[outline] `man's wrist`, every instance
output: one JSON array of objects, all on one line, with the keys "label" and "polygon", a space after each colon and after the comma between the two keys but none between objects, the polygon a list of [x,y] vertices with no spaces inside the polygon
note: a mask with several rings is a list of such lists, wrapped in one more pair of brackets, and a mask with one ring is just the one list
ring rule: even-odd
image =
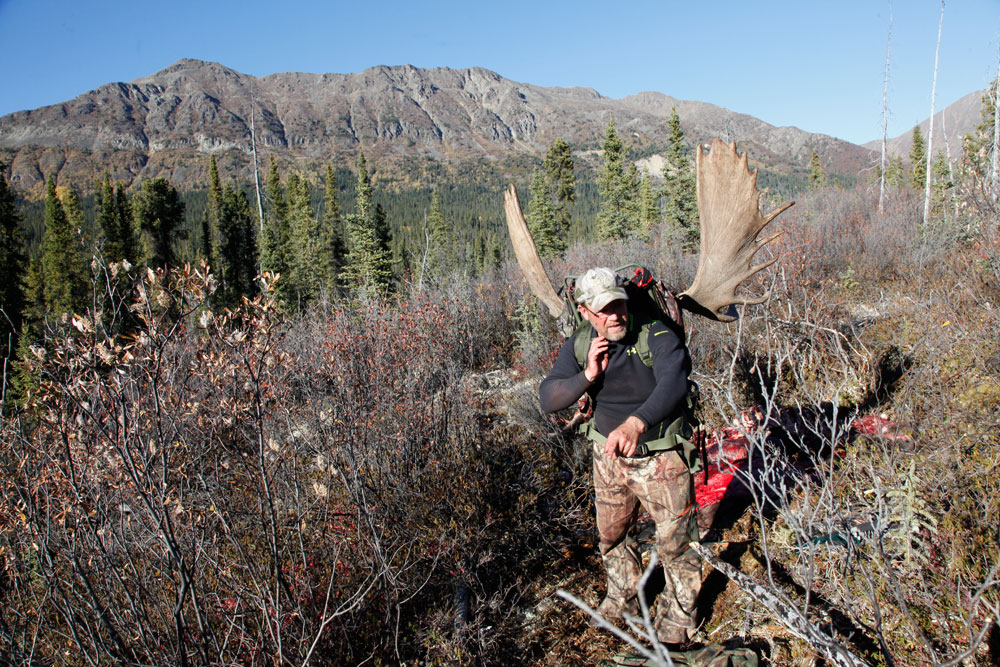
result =
[{"label": "man's wrist", "polygon": [[632,427],[640,433],[644,433],[648,428],[645,422],[640,418],[633,415],[628,417],[626,421]]}]

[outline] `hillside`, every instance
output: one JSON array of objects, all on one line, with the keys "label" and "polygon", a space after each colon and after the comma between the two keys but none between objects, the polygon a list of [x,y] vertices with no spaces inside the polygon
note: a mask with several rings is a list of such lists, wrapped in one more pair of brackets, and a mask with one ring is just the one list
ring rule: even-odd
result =
[{"label": "hillside", "polygon": [[13,180],[23,192],[37,187],[50,173],[58,175],[60,182],[87,185],[107,168],[118,181],[164,175],[182,189],[204,182],[208,153],[217,153],[223,169],[232,176],[249,178],[251,128],[256,131],[259,153],[308,168],[328,161],[349,163],[361,148],[387,173],[408,181],[421,180],[427,162],[445,163],[451,170],[492,168],[522,174],[558,136],[570,143],[581,166],[592,165],[605,127],[612,117],[637,156],[647,156],[664,148],[664,122],[675,105],[690,143],[706,142],[716,135],[738,142],[771,170],[787,174],[804,172],[812,151],[818,151],[828,172],[852,178],[872,161],[869,150],[825,135],[808,133],[793,127],[774,127],[758,119],[703,102],[679,100],[650,91],[615,101],[589,88],[541,87],[509,80],[490,70],[378,66],[353,74],[280,73],[260,78],[242,74],[220,64],[184,59],[152,75],[127,83],[110,83],[67,102],[0,117],[0,159],[13,165]]},{"label": "hillside", "polygon": [[[956,158],[961,155],[963,137],[974,130],[981,119],[982,98],[986,91],[980,90],[968,94],[934,115],[935,153],[939,150]],[[887,141],[888,152],[892,155],[897,155],[907,159],[912,146],[912,127],[911,129]],[[930,128],[930,120],[926,119],[918,125],[926,141]],[[880,151],[880,139],[864,143],[864,147],[876,152]],[[947,144],[941,142],[943,136],[946,140]]]}]

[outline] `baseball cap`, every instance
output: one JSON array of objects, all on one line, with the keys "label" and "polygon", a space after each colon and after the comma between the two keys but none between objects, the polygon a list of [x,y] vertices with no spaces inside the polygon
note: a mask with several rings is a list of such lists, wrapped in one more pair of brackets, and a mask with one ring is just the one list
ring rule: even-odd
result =
[{"label": "baseball cap", "polygon": [[600,267],[590,269],[576,281],[575,292],[576,302],[584,305],[592,311],[599,311],[612,301],[620,299],[628,300],[628,296],[625,290],[620,286],[618,276],[609,268]]}]

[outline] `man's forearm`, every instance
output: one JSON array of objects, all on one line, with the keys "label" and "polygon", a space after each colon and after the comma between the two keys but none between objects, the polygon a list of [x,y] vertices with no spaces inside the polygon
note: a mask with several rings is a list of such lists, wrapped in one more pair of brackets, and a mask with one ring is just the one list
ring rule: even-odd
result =
[{"label": "man's forearm", "polygon": [[571,377],[565,378],[549,378],[544,381],[539,390],[539,400],[542,411],[547,413],[557,411],[571,406],[580,398],[591,384],[582,371]]}]

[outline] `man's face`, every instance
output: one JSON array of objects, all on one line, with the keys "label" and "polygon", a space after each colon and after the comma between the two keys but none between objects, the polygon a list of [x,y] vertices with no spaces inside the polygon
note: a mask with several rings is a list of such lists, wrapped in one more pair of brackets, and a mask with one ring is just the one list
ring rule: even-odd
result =
[{"label": "man's face", "polygon": [[617,299],[607,304],[604,308],[595,312],[582,305],[578,306],[583,317],[592,324],[599,336],[604,337],[611,341],[620,341],[627,332],[628,316],[627,301],[623,299]]}]

